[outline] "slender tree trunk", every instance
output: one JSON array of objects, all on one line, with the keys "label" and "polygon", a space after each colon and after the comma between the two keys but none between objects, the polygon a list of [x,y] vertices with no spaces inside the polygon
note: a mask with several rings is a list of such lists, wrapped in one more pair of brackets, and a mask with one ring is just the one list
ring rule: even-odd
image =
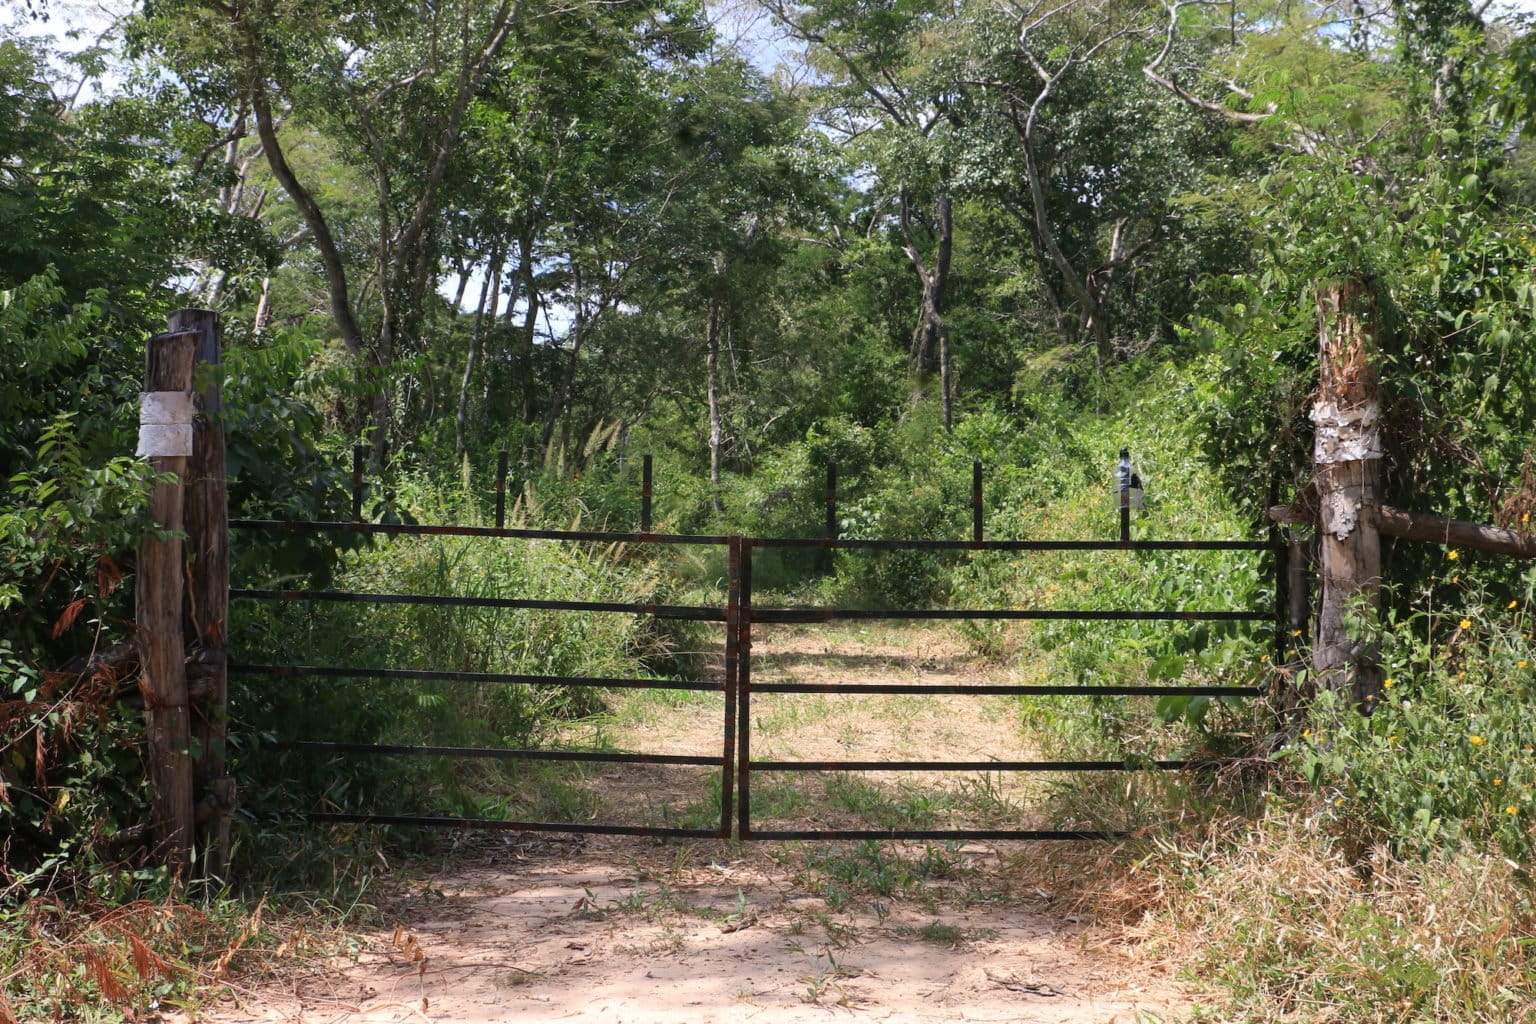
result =
[{"label": "slender tree trunk", "polygon": [[253,320],[253,334],[259,336],[264,332],[269,321],[271,308],[270,302],[271,280],[270,276],[263,276],[259,299]]},{"label": "slender tree trunk", "polygon": [[[500,331],[495,330],[497,325],[494,314],[487,325],[492,329],[485,337],[483,344],[488,346],[493,339],[507,339],[513,334],[515,323],[515,308],[518,301],[523,280],[520,266],[514,267],[506,262],[509,252],[509,246],[504,244],[499,251],[502,279],[506,286],[505,307]],[[489,410],[493,386],[505,382],[497,378],[504,376],[495,372],[497,367],[505,367],[505,358],[498,358],[496,364],[492,365],[488,354],[483,357],[486,365],[482,374],[481,401],[484,408]],[[511,403],[502,399],[503,408]],[[505,355],[499,351],[498,356]]]},{"label": "slender tree trunk", "polygon": [[452,304],[453,313],[457,314],[462,308],[462,302],[472,273],[473,265],[472,261],[466,261],[459,271],[459,278]]},{"label": "slender tree trunk", "polygon": [[456,411],[456,453],[461,456],[465,450],[470,389],[482,343],[482,336],[487,317],[487,308],[489,303],[489,319],[494,322],[499,297],[501,268],[503,250],[498,246],[492,254],[488,268],[489,273],[483,281],[475,315],[459,392]]},{"label": "slender tree trunk", "polygon": [[540,299],[536,291],[533,262],[533,237],[526,234],[519,242],[520,273],[525,304],[524,319],[520,335],[519,363],[522,375],[522,422],[529,427],[535,422],[537,393],[536,358],[535,344],[537,319],[540,307]]},{"label": "slender tree trunk", "polygon": [[572,389],[577,370],[580,350],[584,339],[586,318],[579,300],[571,331],[572,343],[560,383],[547,411],[540,445],[547,453]]},{"label": "slender tree trunk", "polygon": [[706,373],[710,428],[709,444],[710,456],[711,503],[716,516],[722,513],[720,495],[722,430],[719,395],[719,365],[721,310],[718,295],[712,295],[709,304],[707,332]]},{"label": "slender tree trunk", "polygon": [[941,326],[939,333],[939,354],[944,431],[949,432],[953,430],[953,401],[948,323],[946,323]]}]

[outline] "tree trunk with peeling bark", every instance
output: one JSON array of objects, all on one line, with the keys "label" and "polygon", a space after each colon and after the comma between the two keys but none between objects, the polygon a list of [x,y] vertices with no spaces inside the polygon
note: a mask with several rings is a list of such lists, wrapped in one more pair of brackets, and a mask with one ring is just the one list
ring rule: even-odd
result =
[{"label": "tree trunk with peeling bark", "polygon": [[1377,316],[1371,293],[1363,281],[1353,280],[1321,287],[1317,297],[1319,333],[1319,388],[1311,413],[1316,430],[1314,458],[1319,499],[1320,548],[1318,617],[1313,654],[1314,681],[1321,690],[1350,690],[1359,706],[1368,712],[1380,691],[1381,677],[1374,637],[1381,608],[1381,551],[1378,524],[1381,488],[1380,385],[1375,364]]}]

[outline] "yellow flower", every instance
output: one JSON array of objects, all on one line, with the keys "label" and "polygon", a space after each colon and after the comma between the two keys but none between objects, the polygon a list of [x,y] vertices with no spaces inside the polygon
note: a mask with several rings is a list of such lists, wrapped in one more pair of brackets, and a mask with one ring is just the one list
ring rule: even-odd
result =
[{"label": "yellow flower", "polygon": [[1293,637],[1298,637],[1302,636],[1302,630],[1296,629],[1292,630],[1290,635]]},{"label": "yellow flower", "polygon": [[1529,512],[1522,514],[1521,521],[1523,523],[1529,523],[1531,516]]},{"label": "yellow flower", "polygon": [[1528,663],[1526,660],[1521,660],[1517,662],[1517,667],[1523,669],[1527,667]]},{"label": "yellow flower", "polygon": [[1518,814],[1518,807],[1512,804],[1505,808],[1506,813],[1510,815],[1514,815]]},{"label": "yellow flower", "polygon": [[1472,622],[1468,619],[1463,618],[1460,622],[1459,625],[1462,630],[1467,630],[1472,628]]},{"label": "yellow flower", "polygon": [[1395,684],[1395,680],[1389,677],[1384,680],[1383,683],[1384,688],[1392,688]]},{"label": "yellow flower", "polygon": [[1480,735],[1474,734],[1469,737],[1469,742],[1476,746],[1480,746],[1486,743],[1486,738]]},{"label": "yellow flower", "polygon": [[1395,734],[1390,734],[1387,738],[1387,743],[1396,743],[1399,737]]},{"label": "yellow flower", "polygon": [[1452,549],[1447,552],[1447,558],[1450,560],[1457,560],[1459,557],[1459,551]]},{"label": "yellow flower", "polygon": [[1503,785],[1503,778],[1495,778],[1493,781],[1493,785],[1497,787]]},{"label": "yellow flower", "polygon": [[1518,600],[1511,600],[1507,607],[1510,609],[1514,609],[1518,607]]}]

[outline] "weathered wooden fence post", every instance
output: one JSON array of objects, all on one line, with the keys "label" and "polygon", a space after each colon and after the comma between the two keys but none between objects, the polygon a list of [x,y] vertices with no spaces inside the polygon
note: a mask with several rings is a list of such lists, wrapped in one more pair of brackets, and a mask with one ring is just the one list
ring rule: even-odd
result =
[{"label": "weathered wooden fence post", "polygon": [[194,827],[194,783],[183,631],[183,573],[184,483],[192,450],[192,388],[197,334],[183,331],[153,336],[147,345],[144,393],[141,398],[138,455],[147,457],[154,472],[175,478],[154,486],[148,508],[156,535],[146,536],[139,546],[136,588],[136,618],[142,670],[140,689],[145,703],[157,854],[177,877],[184,877],[189,866]]},{"label": "weathered wooden fence post", "polygon": [[185,502],[188,565],[185,627],[190,650],[188,665],[197,802],[195,808],[201,866],[206,876],[223,878],[227,865],[230,814],[235,803],[235,780],[227,774],[228,673],[227,664],[229,584],[228,511],[225,440],[222,416],[222,329],[217,312],[185,308],[169,314],[170,330],[194,332],[196,339],[194,383],[196,406]]},{"label": "weathered wooden fence post", "polygon": [[[1340,690],[1351,687],[1358,706],[1367,711],[1380,690],[1381,674],[1370,635],[1380,611],[1381,557],[1379,528],[1381,443],[1379,422],[1382,408],[1379,377],[1375,363],[1377,318],[1371,293],[1363,281],[1351,280],[1320,287],[1317,298],[1319,333],[1319,385],[1311,416],[1316,428],[1314,458],[1319,507],[1320,562],[1317,630],[1313,652],[1314,682],[1319,689]],[[1366,639],[1352,639],[1348,620],[1364,618]]]}]

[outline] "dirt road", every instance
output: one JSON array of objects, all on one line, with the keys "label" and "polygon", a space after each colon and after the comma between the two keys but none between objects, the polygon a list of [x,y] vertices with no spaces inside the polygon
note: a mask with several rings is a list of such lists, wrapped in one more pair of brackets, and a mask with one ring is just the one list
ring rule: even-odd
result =
[{"label": "dirt road", "polygon": [[[373,934],[351,955],[327,959],[234,994],[202,1018],[222,1022],[560,1021],[644,1024],[752,1021],[779,1024],[845,1019],[899,1022],[1122,1022],[1178,1020],[1190,1011],[1189,1001],[1166,974],[1133,958],[1111,931],[1079,916],[1076,887],[1100,850],[1031,844],[757,844],[495,835],[467,838],[451,875],[395,884],[384,911],[392,926]],[[1026,753],[1011,706],[1002,698],[871,696],[812,698],[796,695],[754,703],[764,757],[1016,757]],[[785,629],[758,642],[759,672],[794,679],[985,681],[1006,677],[1007,670],[973,664],[939,631],[814,633]],[[1013,781],[990,781],[980,789],[940,790],[948,780],[918,778],[854,793],[824,783],[765,796],[765,810],[791,822],[820,821],[833,814],[1009,814],[1024,794]],[[641,704],[620,711],[603,727],[610,742],[653,749],[711,748],[717,742],[719,706]],[[611,803],[686,802],[688,793],[632,788],[615,776],[598,779]],[[915,802],[929,787],[959,796]]]}]

